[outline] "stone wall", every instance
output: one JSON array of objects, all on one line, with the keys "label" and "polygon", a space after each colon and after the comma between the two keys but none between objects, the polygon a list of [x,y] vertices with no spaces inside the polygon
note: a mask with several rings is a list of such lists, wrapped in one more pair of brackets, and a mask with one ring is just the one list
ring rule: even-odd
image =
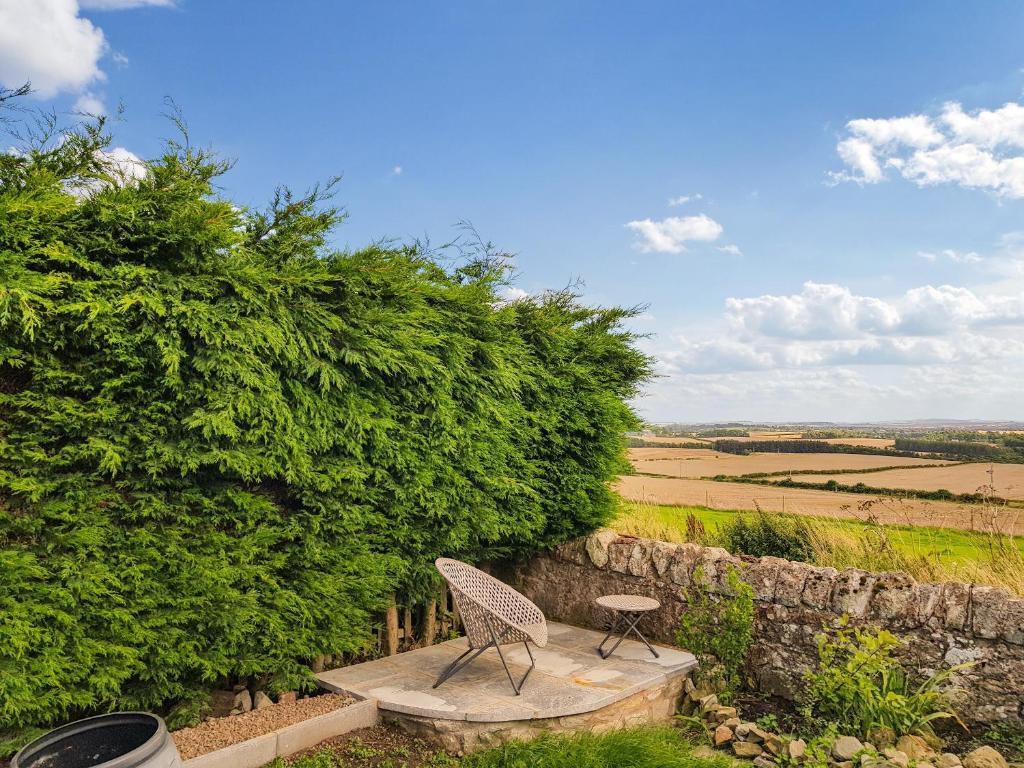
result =
[{"label": "stone wall", "polygon": [[676,710],[687,678],[677,677],[593,711],[560,717],[505,721],[483,722],[432,718],[381,710],[379,715],[383,721],[396,725],[407,733],[435,744],[451,753],[461,755],[485,748],[494,747],[512,740],[528,740],[546,733],[574,733],[579,732],[602,733],[618,728],[670,722]]},{"label": "stone wall", "polygon": [[549,619],[601,629],[608,616],[592,602],[601,594],[626,593],[649,595],[660,599],[663,608],[646,618],[643,626],[651,639],[670,643],[696,569],[701,568],[711,592],[729,593],[725,578],[729,564],[740,567],[744,580],[753,586],[756,596],[755,643],[751,653],[751,673],[762,691],[794,699],[802,685],[802,673],[816,661],[815,634],[826,624],[845,614],[858,623],[883,627],[905,639],[904,665],[923,675],[959,662],[972,661],[976,664],[955,677],[957,704],[963,718],[978,723],[1024,719],[1024,601],[997,588],[959,583],[919,583],[903,573],[870,573],[856,569],[837,570],[769,557],[753,558],[731,555],[723,549],[689,544],[671,544],[602,531],[516,566],[509,576],[521,591],[539,605]]}]

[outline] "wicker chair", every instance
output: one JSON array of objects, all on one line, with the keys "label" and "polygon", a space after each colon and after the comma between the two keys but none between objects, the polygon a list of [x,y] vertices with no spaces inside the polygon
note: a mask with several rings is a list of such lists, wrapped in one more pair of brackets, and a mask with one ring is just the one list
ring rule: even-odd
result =
[{"label": "wicker chair", "polygon": [[[519,696],[523,684],[536,665],[529,643],[543,648],[547,643],[547,627],[544,615],[538,607],[514,589],[468,564],[448,558],[439,558],[434,563],[448,584],[466,632],[469,648],[442,671],[432,687],[436,688],[467,666],[491,646],[496,649],[514,691]],[[531,666],[517,683],[508,667],[501,646],[523,642],[531,661]]]}]

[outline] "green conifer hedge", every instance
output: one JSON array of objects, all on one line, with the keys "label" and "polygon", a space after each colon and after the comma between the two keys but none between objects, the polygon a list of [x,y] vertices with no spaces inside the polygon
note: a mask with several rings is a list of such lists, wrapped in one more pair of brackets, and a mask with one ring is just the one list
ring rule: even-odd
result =
[{"label": "green conifer hedge", "polygon": [[227,679],[255,678],[282,689],[307,681],[309,659],[364,648],[388,594],[414,602],[432,585],[432,560],[440,555],[477,559],[517,556],[587,532],[608,519],[614,503],[607,483],[623,465],[623,432],[638,425],[626,401],[649,374],[649,363],[622,325],[630,310],[589,308],[568,291],[507,303],[499,299],[508,268],[485,254],[448,267],[421,248],[375,246],[353,253],[332,251],[327,242],[342,215],[318,192],[299,198],[282,191],[262,213],[237,207],[214,190],[225,165],[205,153],[173,142],[163,156],[126,176],[109,157],[102,123],[30,142],[20,153],[0,154],[0,728],[42,724],[113,707],[161,709]]}]

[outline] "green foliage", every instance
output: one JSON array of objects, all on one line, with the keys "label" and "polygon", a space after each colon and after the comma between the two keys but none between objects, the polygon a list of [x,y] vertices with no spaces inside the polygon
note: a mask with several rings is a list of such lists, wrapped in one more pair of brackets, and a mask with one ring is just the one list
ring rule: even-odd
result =
[{"label": "green foliage", "polygon": [[698,758],[693,756],[689,746],[673,728],[648,728],[613,731],[602,735],[583,733],[570,736],[544,736],[528,742],[515,742],[493,749],[473,754],[463,760],[462,764],[468,768],[699,768],[706,766],[725,768],[733,762],[728,757]]},{"label": "green foliage", "polygon": [[960,665],[938,672],[914,687],[893,654],[901,644],[900,639],[885,630],[872,631],[848,626],[845,616],[837,628],[818,635],[818,668],[807,673],[806,705],[812,716],[832,720],[841,731],[855,733],[865,740],[871,730],[878,727],[892,728],[897,737],[907,734],[930,734],[932,722],[956,716],[945,709],[948,705],[947,697],[939,690],[952,674],[970,665]]},{"label": "green foliage", "polygon": [[793,561],[810,562],[814,557],[813,539],[810,527],[805,520],[792,516],[786,516],[759,511],[754,515],[740,515],[733,518],[721,528],[720,533],[726,548],[731,552],[742,553],[757,557],[774,556]]},{"label": "green foliage", "polygon": [[827,724],[823,732],[816,736],[807,740],[803,756],[798,759],[791,758],[787,750],[783,750],[781,754],[775,757],[776,763],[782,768],[829,768],[834,764],[831,753],[837,734],[834,724]]},{"label": "green foliage", "polygon": [[981,743],[995,746],[1010,761],[1024,759],[1024,725],[1007,721],[994,724],[980,738]]},{"label": "green foliage", "polygon": [[735,692],[743,687],[743,671],[753,638],[754,604],[754,592],[752,587],[742,580],[737,568],[729,566],[726,576],[727,595],[713,594],[704,583],[706,576],[700,567],[694,573],[694,586],[689,593],[687,606],[682,615],[676,634],[677,644],[700,657],[713,657],[712,663],[702,664],[702,671],[708,672],[721,665],[721,681],[725,687],[724,693]]},{"label": "green foliage", "polygon": [[108,708],[155,709],[184,700],[225,679],[252,678],[279,690],[307,685],[311,657],[362,651],[389,592],[412,602],[434,587],[432,560],[442,554],[474,560],[529,552],[589,531],[607,521],[616,507],[607,483],[623,467],[623,432],[638,425],[626,402],[650,366],[621,325],[630,310],[589,308],[568,290],[510,303],[499,298],[509,275],[505,260],[481,245],[457,267],[445,267],[425,248],[373,246],[351,254],[326,247],[342,215],[319,188],[302,197],[280,190],[266,211],[245,210],[216,195],[214,183],[228,165],[199,150],[172,143],[138,180],[125,179],[105,155],[102,121],[55,136],[43,135],[17,153],[0,153],[0,728],[40,724]]}]

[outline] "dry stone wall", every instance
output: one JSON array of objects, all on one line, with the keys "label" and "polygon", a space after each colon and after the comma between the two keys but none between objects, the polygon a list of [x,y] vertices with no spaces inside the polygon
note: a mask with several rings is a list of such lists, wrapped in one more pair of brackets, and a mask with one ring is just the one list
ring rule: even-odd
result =
[{"label": "dry stone wall", "polygon": [[886,628],[906,640],[902,653],[904,665],[922,675],[969,660],[976,664],[954,678],[959,711],[969,722],[988,723],[1003,720],[1024,720],[1024,601],[999,588],[961,583],[919,583],[902,573],[873,573],[856,569],[839,570],[769,557],[753,558],[731,555],[723,549],[692,544],[673,544],[601,531],[518,565],[509,576],[523,593],[539,605],[549,619],[601,629],[609,616],[593,602],[601,594],[622,593],[649,595],[661,600],[662,608],[645,619],[643,626],[650,638],[670,643],[698,567],[710,591],[728,595],[726,576],[730,565],[740,568],[743,579],[754,588],[757,600],[754,646],[751,653],[751,673],[761,690],[793,699],[800,693],[803,672],[816,662],[816,634],[826,625],[847,614],[854,622]]}]

